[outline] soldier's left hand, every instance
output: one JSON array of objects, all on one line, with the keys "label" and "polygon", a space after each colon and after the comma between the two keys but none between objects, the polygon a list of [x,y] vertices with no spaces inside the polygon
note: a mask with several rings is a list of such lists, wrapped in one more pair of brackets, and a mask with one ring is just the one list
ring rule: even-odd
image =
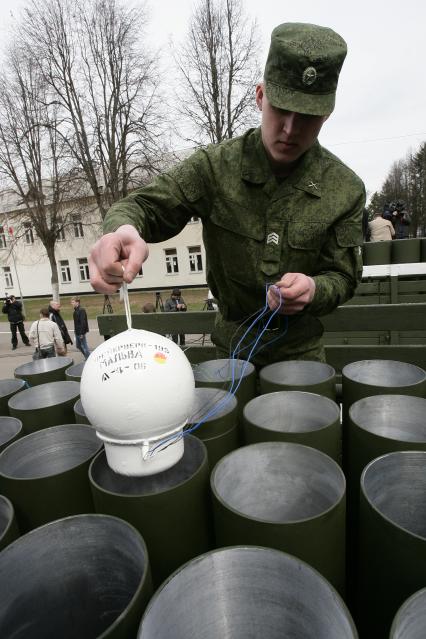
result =
[{"label": "soldier's left hand", "polygon": [[268,291],[267,298],[268,304],[271,310],[274,310],[280,306],[279,314],[292,315],[302,311],[304,307],[312,301],[315,293],[315,282],[313,278],[301,273],[286,273],[275,285],[270,287]]}]

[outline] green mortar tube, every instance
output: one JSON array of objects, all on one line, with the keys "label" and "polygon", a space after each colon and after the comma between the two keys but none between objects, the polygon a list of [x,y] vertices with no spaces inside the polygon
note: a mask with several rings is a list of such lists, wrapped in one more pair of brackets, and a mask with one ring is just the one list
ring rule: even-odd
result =
[{"label": "green mortar tube", "polygon": [[177,568],[190,559],[210,549],[212,545],[212,535],[210,498],[208,480],[209,473],[207,451],[204,444],[198,439],[189,435],[185,439],[185,449],[183,457],[175,466],[156,475],[140,477],[133,477],[116,474],[108,467],[104,451],[99,453],[92,462],[89,471],[89,475],[96,512],[118,516],[132,524],[142,534],[148,549],[154,585],[156,587]]},{"label": "green mortar tube", "polygon": [[79,382],[65,381],[57,381],[26,389],[15,395],[9,400],[9,409],[10,415],[21,420],[23,425],[24,433],[29,434],[41,429],[52,426],[70,423],[74,422],[74,413],[73,408],[76,401],[79,397],[80,387]]},{"label": "green mortar tube", "polygon": [[26,532],[41,525],[59,518],[76,514],[94,512],[88,476],[88,469],[93,456],[98,453],[102,446],[94,430],[86,425],[68,424],[41,430],[20,439],[6,448],[0,455],[0,492],[8,497],[13,503],[20,530]]}]

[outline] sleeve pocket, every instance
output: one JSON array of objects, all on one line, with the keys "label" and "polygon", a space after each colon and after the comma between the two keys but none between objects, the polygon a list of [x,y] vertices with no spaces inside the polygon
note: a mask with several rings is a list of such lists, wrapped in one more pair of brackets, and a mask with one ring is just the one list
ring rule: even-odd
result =
[{"label": "sleeve pocket", "polygon": [[352,223],[345,223],[347,224],[342,224],[335,227],[335,231],[337,243],[340,247],[345,248],[360,246],[363,244],[363,240],[362,229],[360,224]]}]

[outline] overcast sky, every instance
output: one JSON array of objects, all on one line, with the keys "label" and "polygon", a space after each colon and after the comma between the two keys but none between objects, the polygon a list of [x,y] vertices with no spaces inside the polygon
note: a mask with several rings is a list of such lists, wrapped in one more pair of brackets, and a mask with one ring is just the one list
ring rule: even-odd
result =
[{"label": "overcast sky", "polygon": [[[245,0],[246,11],[253,18],[257,19],[262,40],[262,66],[265,62],[271,30],[277,25],[285,21],[315,23],[335,29],[348,43],[348,54],[341,73],[335,112],[324,126],[319,140],[356,171],[364,181],[369,194],[380,188],[393,161],[403,158],[410,149],[416,150],[421,142],[426,141],[426,39],[423,31],[426,20],[426,3],[416,0],[296,0],[290,2],[283,0]],[[194,0],[152,0],[148,4],[151,16],[149,29],[153,46],[163,46],[165,57],[170,37],[178,43],[185,35]],[[5,43],[10,25],[10,12],[17,14],[24,0],[0,0],[0,41]]]}]

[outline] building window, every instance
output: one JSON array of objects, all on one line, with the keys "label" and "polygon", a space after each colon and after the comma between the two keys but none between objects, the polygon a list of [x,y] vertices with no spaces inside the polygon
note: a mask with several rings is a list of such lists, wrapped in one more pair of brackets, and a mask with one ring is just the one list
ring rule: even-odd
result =
[{"label": "building window", "polygon": [[4,249],[7,248],[7,243],[5,231],[3,226],[0,226],[0,249]]},{"label": "building window", "polygon": [[34,243],[34,237],[33,230],[31,222],[24,222],[23,226],[24,228],[24,236],[26,244],[30,244],[29,245]]},{"label": "building window", "polygon": [[63,221],[61,217],[58,217],[56,221],[56,226],[57,230],[56,235],[56,240],[59,241],[65,241],[65,233],[63,225]]},{"label": "building window", "polygon": [[190,271],[191,273],[195,273],[202,272],[203,268],[201,250],[201,246],[192,246],[188,248],[189,255]]},{"label": "building window", "polygon": [[89,267],[87,258],[78,258],[77,261],[79,269],[80,279],[81,282],[84,282],[89,281],[90,277],[89,272]]},{"label": "building window", "polygon": [[8,288],[13,288],[13,280],[11,271],[10,267],[3,267],[3,271],[5,280],[5,287]]},{"label": "building window", "polygon": [[167,274],[174,274],[179,272],[177,253],[176,249],[166,249],[165,252],[166,266]]},{"label": "building window", "polygon": [[81,218],[81,214],[75,214],[71,216],[71,217],[73,224],[74,230],[74,234],[75,238],[80,238],[84,237],[83,224],[82,226]]},{"label": "building window", "polygon": [[61,260],[60,263],[60,269],[61,279],[62,283],[67,283],[71,282],[71,275],[69,263],[69,260]]},{"label": "building window", "polygon": [[192,216],[189,221],[189,223],[198,223],[200,219],[198,216]]}]

